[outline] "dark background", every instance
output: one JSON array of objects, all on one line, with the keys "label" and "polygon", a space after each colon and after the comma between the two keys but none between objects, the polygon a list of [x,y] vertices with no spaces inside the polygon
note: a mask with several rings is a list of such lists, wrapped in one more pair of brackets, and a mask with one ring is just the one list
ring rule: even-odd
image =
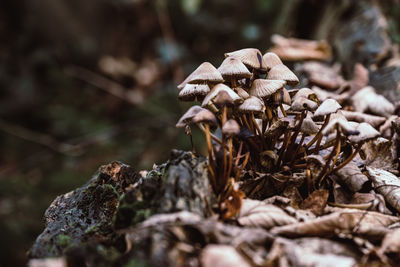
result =
[{"label": "dark background", "polygon": [[[0,4],[0,227],[1,266],[13,266],[25,264],[27,260],[25,255],[35,238],[43,229],[43,213],[54,198],[85,183],[100,165],[116,160],[129,164],[139,170],[151,168],[153,164],[167,161],[171,148],[190,149],[190,144],[183,131],[175,128],[175,123],[190,105],[177,102],[177,85],[203,61],[209,61],[217,67],[223,59],[223,53],[246,47],[258,47],[263,53],[271,46],[270,37],[273,33],[302,38],[328,38],[330,33],[317,31],[317,26],[325,17],[326,1],[296,0],[280,1],[248,0],[244,1],[218,0],[47,0],[28,1],[2,0]],[[398,25],[400,10],[396,1],[383,1],[382,7],[389,20],[389,33],[393,42],[399,42]],[[202,136],[194,129],[196,148],[202,152]]]}]

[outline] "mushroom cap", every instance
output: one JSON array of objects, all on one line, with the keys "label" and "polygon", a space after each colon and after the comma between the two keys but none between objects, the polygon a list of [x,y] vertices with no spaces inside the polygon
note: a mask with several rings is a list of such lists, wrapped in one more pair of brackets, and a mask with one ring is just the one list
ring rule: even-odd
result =
[{"label": "mushroom cap", "polygon": [[359,132],[355,126],[354,124],[350,123],[342,116],[338,116],[334,118],[331,118],[330,122],[329,122],[322,132],[322,134],[326,136],[327,135],[335,132],[337,127],[338,127],[340,131],[344,134],[348,136],[351,135],[357,135]]},{"label": "mushroom cap", "polygon": [[205,110],[205,109],[197,105],[190,107],[181,117],[177,123],[176,126],[178,128],[182,128],[194,122],[192,122],[193,117],[203,110]]},{"label": "mushroom cap", "polygon": [[257,69],[266,69],[266,65],[263,59],[263,57],[261,53],[258,49],[254,48],[245,48],[243,49],[231,52],[225,53],[225,57],[233,57],[238,59],[247,66]]},{"label": "mushroom cap", "polygon": [[222,128],[222,132],[224,135],[231,136],[236,135],[240,133],[240,127],[238,123],[233,119],[228,119],[230,120],[226,121]]},{"label": "mushroom cap", "polygon": [[354,135],[348,138],[354,143],[358,143],[365,142],[371,140],[380,136],[380,133],[368,123],[364,122],[360,123],[359,123],[356,129],[359,133],[358,135]]},{"label": "mushroom cap", "polygon": [[336,100],[332,99],[327,99],[318,107],[319,108],[315,111],[314,116],[325,116],[329,114],[335,113],[337,110],[341,108],[341,106]]},{"label": "mushroom cap", "polygon": [[226,91],[233,100],[235,104],[239,103],[243,101],[232,89],[224,84],[220,83],[216,85],[212,88],[212,89],[206,96],[203,101],[201,106],[204,107],[208,105],[218,94],[221,91]]},{"label": "mushroom cap", "polygon": [[268,70],[272,68],[277,65],[282,64],[284,64],[283,63],[277,54],[276,54],[272,52],[268,52],[263,55],[263,57],[264,61]]},{"label": "mushroom cap", "polygon": [[241,111],[245,113],[251,113],[249,112],[258,113],[263,113],[265,109],[265,107],[264,102],[260,99],[254,96],[252,96],[246,100],[237,108]]},{"label": "mushroom cap", "polygon": [[287,66],[283,64],[278,64],[280,65],[276,65],[269,70],[267,77],[267,79],[278,80],[284,80],[286,81],[288,85],[296,85],[299,83],[299,79],[298,78]]},{"label": "mushroom cap", "polygon": [[219,91],[215,98],[213,100],[214,104],[215,104],[220,107],[223,106],[232,106],[234,105],[234,101],[230,95],[224,90],[220,90],[222,91]]},{"label": "mushroom cap", "polygon": [[271,80],[261,79],[257,79],[255,80],[254,80],[250,89],[250,90],[249,94],[260,98],[267,98],[285,86],[286,82],[287,81],[281,80]]},{"label": "mushroom cap", "polygon": [[204,123],[215,126],[218,124],[216,116],[210,111],[206,109],[203,109],[194,116],[192,120],[193,123]]},{"label": "mushroom cap", "polygon": [[210,91],[210,87],[206,84],[186,84],[183,89],[179,92],[178,97],[179,100],[184,101],[193,101],[197,99],[203,99]]},{"label": "mushroom cap", "polygon": [[252,74],[247,68],[239,59],[232,57],[227,57],[221,64],[218,70],[222,75],[225,79],[232,77],[239,78],[249,78],[253,75]]},{"label": "mushroom cap", "polygon": [[273,99],[275,104],[278,105],[281,103],[285,104],[290,106],[291,104],[291,98],[289,93],[286,88],[281,88],[283,89],[277,92],[273,95]]},{"label": "mushroom cap", "polygon": [[212,64],[208,62],[204,62],[194,71],[189,75],[191,77],[187,81],[185,80],[187,83],[196,84],[209,82],[212,83],[219,83],[224,81],[223,77],[222,76],[219,72]]},{"label": "mushroom cap", "polygon": [[308,116],[303,120],[300,130],[300,131],[305,134],[310,135],[316,134],[319,130],[319,128],[315,122]]},{"label": "mushroom cap", "polygon": [[234,88],[233,88],[236,93],[243,99],[246,99],[250,97],[249,93],[244,89],[240,87],[236,87]]},{"label": "mushroom cap", "polygon": [[295,98],[291,105],[291,110],[296,111],[301,111],[306,110],[313,111],[317,109],[318,108],[318,104],[315,102],[305,97],[297,97],[299,98]]},{"label": "mushroom cap", "polygon": [[304,97],[310,99],[314,98],[318,99],[314,91],[308,88],[302,88],[298,90],[297,89],[297,93],[295,90],[290,90],[296,93],[295,94],[293,97],[293,100],[296,100],[296,98]]}]

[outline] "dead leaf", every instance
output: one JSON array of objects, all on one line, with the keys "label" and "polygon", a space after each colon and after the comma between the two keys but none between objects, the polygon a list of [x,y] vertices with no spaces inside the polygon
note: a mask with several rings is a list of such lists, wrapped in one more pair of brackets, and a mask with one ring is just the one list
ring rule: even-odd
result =
[{"label": "dead leaf", "polygon": [[355,110],[359,112],[363,112],[368,111],[374,114],[386,117],[390,117],[394,112],[394,105],[381,95],[377,95],[373,87],[368,86],[358,91],[351,99],[353,103]]},{"label": "dead leaf", "polygon": [[238,218],[239,223],[244,226],[261,227],[268,229],[275,226],[280,226],[295,223],[298,221],[286,213],[280,208],[276,206],[271,204],[267,204],[262,201],[255,200],[249,199],[244,199],[242,205]]},{"label": "dead leaf", "polygon": [[382,214],[377,212],[353,210],[354,209],[338,209],[341,210],[331,214],[323,216],[311,221],[298,223],[282,226],[273,227],[270,231],[273,234],[291,237],[310,236],[331,237],[336,235],[339,233],[347,233],[364,235],[374,239],[379,239],[388,231],[387,226],[400,221],[400,218]]},{"label": "dead leaf", "polygon": [[45,259],[33,259],[29,260],[28,265],[28,267],[67,267],[67,260],[66,262],[65,258],[47,258]]},{"label": "dead leaf", "polygon": [[384,238],[382,242],[382,244],[378,251],[382,254],[387,253],[397,253],[397,255],[400,255],[400,228],[397,228],[387,233]]},{"label": "dead leaf", "polygon": [[225,198],[223,201],[222,205],[223,213],[221,217],[225,220],[234,218],[239,211],[241,210],[242,200],[245,196],[245,193],[238,188],[238,186],[234,185],[230,190],[224,197]]},{"label": "dead leaf", "polygon": [[368,175],[374,186],[376,191],[383,195],[387,203],[388,203],[395,209],[400,212],[400,178],[387,171],[371,167],[367,167]]},{"label": "dead leaf", "polygon": [[369,181],[368,177],[365,176],[353,161],[351,161],[346,165],[342,168],[335,172],[338,178],[338,182],[345,185],[347,188],[353,192],[357,192],[361,190],[365,184]]},{"label": "dead leaf", "polygon": [[319,189],[321,190],[316,190],[313,192],[301,203],[300,208],[305,209],[310,209],[314,214],[318,215],[322,215],[324,211],[325,206],[326,206],[329,195],[329,191],[324,189]]},{"label": "dead leaf", "polygon": [[364,155],[364,161],[366,166],[377,168],[389,171],[396,171],[397,169],[395,148],[393,142],[387,139],[383,138],[378,138],[378,139],[370,141],[363,145],[360,155]]},{"label": "dead leaf", "polygon": [[355,266],[356,262],[362,257],[356,250],[351,248],[351,246],[335,241],[319,238],[302,238],[295,240],[291,240],[283,238],[277,238],[274,243],[267,258],[267,263],[263,266],[301,266],[305,267],[324,266],[330,267],[339,266],[349,266],[347,267]]},{"label": "dead leaf", "polygon": [[229,266],[236,267],[234,266],[241,267],[250,267],[250,265],[237,251],[234,247],[226,245],[216,245],[212,244],[206,246],[203,250],[201,254],[200,261],[201,259],[201,265],[205,267],[222,267]]}]

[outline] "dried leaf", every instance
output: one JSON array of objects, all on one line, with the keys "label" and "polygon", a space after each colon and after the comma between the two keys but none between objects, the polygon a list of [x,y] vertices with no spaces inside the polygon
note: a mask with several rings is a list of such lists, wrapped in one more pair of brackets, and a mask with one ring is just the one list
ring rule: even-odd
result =
[{"label": "dried leaf", "polygon": [[379,138],[375,140],[370,141],[363,145],[362,149],[360,154],[363,155],[364,160],[366,166],[377,168],[389,171],[393,171],[397,169],[396,162],[396,156],[394,144],[390,141],[384,138]]},{"label": "dried leaf", "polygon": [[379,251],[381,254],[388,253],[397,253],[397,255],[400,255],[400,228],[397,228],[387,233],[383,239],[381,247],[380,246]]},{"label": "dried leaf", "polygon": [[281,235],[290,237],[311,236],[333,237],[339,233],[357,233],[361,235],[365,235],[371,238],[381,238],[388,231],[387,226],[400,221],[400,218],[382,214],[377,212],[353,210],[351,209],[340,209],[342,210],[331,214],[323,216],[311,221],[292,224],[283,226],[274,227],[269,231],[273,234]]},{"label": "dried leaf", "polygon": [[228,194],[227,194],[225,199],[222,204],[223,210],[224,208],[224,213],[221,215],[222,219],[230,219],[235,217],[237,213],[241,210],[242,203],[242,199],[245,197],[245,193],[238,188],[232,188]]},{"label": "dried leaf", "polygon": [[266,266],[302,266],[306,267],[323,266],[354,266],[361,257],[360,253],[347,244],[320,238],[302,238],[295,240],[291,240],[283,238],[277,238],[272,247],[268,256]]},{"label": "dried leaf", "polygon": [[328,190],[321,189],[315,191],[311,194],[301,203],[300,208],[305,209],[310,209],[314,214],[318,215],[322,215],[325,207],[326,206],[329,194]]},{"label": "dried leaf", "polygon": [[398,211],[400,211],[400,178],[387,171],[371,167],[367,167],[368,175],[374,186],[377,192],[383,195],[387,203],[388,203],[394,208]]},{"label": "dried leaf", "polygon": [[229,266],[236,267],[234,266],[241,267],[250,267],[250,265],[236,250],[236,249],[231,246],[225,245],[217,245],[211,244],[213,245],[207,245],[203,250],[200,258],[202,266],[207,267],[222,267]]},{"label": "dried leaf", "polygon": [[374,88],[369,86],[362,89],[355,94],[352,98],[353,105],[356,111],[361,112],[369,111],[374,114],[386,117],[388,117],[393,114],[394,110],[394,105],[381,95],[376,94]]},{"label": "dried leaf", "polygon": [[347,188],[353,192],[357,192],[361,190],[365,184],[365,183],[369,181],[368,177],[365,176],[353,161],[351,161],[346,165],[342,168],[335,172],[338,178],[338,182],[342,184],[346,185]]},{"label": "dried leaf", "polygon": [[238,221],[241,225],[247,226],[258,227],[262,227],[268,229],[275,226],[280,226],[295,223],[298,221],[290,216],[277,206],[271,204],[267,204],[262,201],[255,200],[249,199],[243,199],[242,207],[239,214]]},{"label": "dried leaf", "polygon": [[28,267],[67,267],[67,261],[63,258],[48,258],[44,259],[33,259],[29,260],[28,265]]}]

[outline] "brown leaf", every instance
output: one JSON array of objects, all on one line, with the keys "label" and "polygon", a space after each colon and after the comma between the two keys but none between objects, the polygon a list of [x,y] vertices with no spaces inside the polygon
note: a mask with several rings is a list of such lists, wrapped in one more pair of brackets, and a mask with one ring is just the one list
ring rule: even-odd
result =
[{"label": "brown leaf", "polygon": [[268,229],[272,227],[290,224],[298,222],[297,220],[290,216],[277,206],[271,204],[267,204],[262,201],[249,199],[244,199],[242,205],[238,218],[238,222],[242,225],[247,226],[258,227],[262,227]]},{"label": "brown leaf", "polygon": [[363,145],[362,149],[360,154],[364,156],[365,165],[371,167],[377,168],[389,171],[393,171],[397,170],[396,157],[395,148],[393,142],[384,138],[378,138],[378,139],[370,141]]},{"label": "brown leaf", "polygon": [[273,234],[281,235],[290,237],[311,236],[316,236],[331,237],[336,235],[339,233],[357,233],[361,235],[365,235],[372,239],[381,238],[388,231],[387,226],[400,221],[400,218],[382,214],[377,212],[353,210],[351,209],[340,209],[342,210],[331,214],[323,216],[311,221],[292,224],[283,226],[274,227],[269,231]]},{"label": "brown leaf", "polygon": [[226,195],[224,200],[222,204],[223,209],[223,213],[221,217],[225,220],[234,218],[239,211],[240,211],[242,203],[242,199],[245,197],[245,193],[239,189],[234,186],[233,186],[229,193]]},{"label": "brown leaf", "polygon": [[201,265],[205,267],[222,267],[229,266],[236,267],[234,266],[241,267],[246,267],[251,265],[236,251],[236,249],[231,246],[225,245],[216,245],[212,244],[206,246],[203,250],[200,257]]},{"label": "brown leaf", "polygon": [[329,195],[329,191],[324,189],[320,189],[313,192],[301,203],[300,208],[305,209],[310,209],[314,214],[318,215],[322,215],[324,211],[325,206],[326,206]]},{"label": "brown leaf", "polygon": [[355,94],[352,98],[353,105],[356,111],[361,112],[369,111],[374,114],[386,117],[388,117],[393,114],[394,110],[394,105],[381,95],[376,94],[374,88],[369,86],[362,89]]},{"label": "brown leaf", "polygon": [[368,175],[374,186],[376,191],[383,195],[387,203],[388,203],[394,208],[398,211],[400,211],[400,178],[387,171],[371,167],[367,167]]},{"label": "brown leaf", "polygon": [[400,255],[400,228],[397,228],[387,233],[384,238],[381,246],[379,249],[379,251],[381,254],[386,253],[398,253],[396,254]]},{"label": "brown leaf", "polygon": [[342,184],[346,185],[347,188],[353,192],[357,192],[361,190],[363,187],[365,183],[369,181],[368,177],[364,175],[353,161],[351,161],[346,165],[342,168],[335,172],[338,178],[338,182]]}]

